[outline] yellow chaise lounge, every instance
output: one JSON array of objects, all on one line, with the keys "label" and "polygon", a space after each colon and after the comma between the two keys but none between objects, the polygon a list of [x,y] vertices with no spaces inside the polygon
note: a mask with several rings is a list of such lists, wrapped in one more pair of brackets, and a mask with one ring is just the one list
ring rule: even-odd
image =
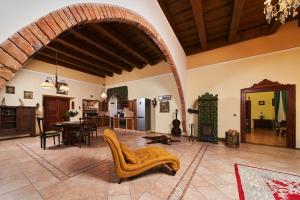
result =
[{"label": "yellow chaise lounge", "polygon": [[122,179],[134,176],[142,173],[151,168],[164,164],[168,165],[171,169],[174,176],[180,167],[180,162],[178,158],[172,155],[163,148],[156,146],[151,146],[132,151],[127,148],[127,146],[119,142],[117,137],[113,130],[109,129],[104,129],[104,140],[109,144],[115,164],[116,172],[120,179],[119,183],[121,183]]}]

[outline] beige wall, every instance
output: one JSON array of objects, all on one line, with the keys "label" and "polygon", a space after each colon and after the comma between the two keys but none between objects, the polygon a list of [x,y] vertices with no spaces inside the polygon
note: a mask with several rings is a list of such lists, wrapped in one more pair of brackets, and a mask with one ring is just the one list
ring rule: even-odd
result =
[{"label": "beige wall", "polygon": [[[219,95],[218,126],[219,137],[224,137],[225,130],[230,129],[230,128],[240,130],[240,90],[251,86],[255,83],[259,82],[266,78],[272,81],[278,81],[284,84],[296,84],[296,98],[300,99],[300,87],[299,89],[300,80],[299,76],[300,72],[300,48],[295,48],[253,57],[251,57],[227,62],[191,69],[187,71],[187,107],[195,106],[195,103],[198,96],[206,92],[208,92]],[[297,148],[300,148],[300,117],[300,105],[297,100],[296,114],[297,118],[296,120]],[[195,117],[190,115],[189,121],[196,123]]]},{"label": "beige wall", "polygon": [[[16,77],[6,84],[10,86],[15,86],[15,94],[5,94],[5,88],[0,90],[0,100],[2,101],[4,97],[6,101],[6,105],[11,106],[16,106],[20,105],[19,98],[22,100],[25,106],[35,106],[38,102],[40,105],[40,113],[43,110],[42,105],[43,95],[52,95],[72,98],[75,103],[75,109],[79,112],[78,119],[82,114],[82,110],[78,107],[82,107],[82,99],[91,99],[91,95],[93,95],[93,99],[100,99],[101,89],[102,91],[102,86],[82,81],[72,79],[63,77],[63,79],[68,83],[70,90],[68,95],[60,95],[56,94],[56,89],[44,89],[40,86],[42,82],[44,82],[47,76],[53,76],[49,74],[41,72],[34,71],[26,69],[23,69],[16,73]],[[24,91],[33,91],[33,99],[24,99],[23,96]]]},{"label": "beige wall", "polygon": [[116,74],[112,77],[106,77],[105,80],[105,84],[108,85],[130,81],[137,80],[149,77],[151,77],[164,74],[171,73],[170,65],[165,62],[161,62],[156,65],[152,66],[148,65],[141,69],[134,68],[131,72],[123,71],[122,74],[118,75]]},{"label": "beige wall", "polygon": [[[99,85],[103,85],[105,81],[105,79],[100,77],[85,73],[67,68],[60,66],[58,66],[58,72],[59,76],[65,77],[85,82]],[[44,73],[48,74],[55,75],[55,71],[56,69],[55,65],[54,65],[36,60],[32,59],[23,67],[26,69],[30,70]]]},{"label": "beige wall", "polygon": [[[172,95],[172,99],[170,102],[170,113],[159,113],[159,101],[155,108],[151,105],[151,130],[156,132],[165,133],[170,133],[172,126],[172,120],[175,119],[175,109],[180,109],[180,103],[178,94],[177,89],[173,75],[170,73],[162,75],[131,81],[128,81],[121,83],[110,85],[108,87],[128,86],[128,96],[129,100],[140,98],[148,98],[152,100],[162,95]],[[137,72],[132,72],[133,76],[137,76]]]},{"label": "beige wall", "polygon": [[187,68],[189,69],[209,65],[227,61],[253,56],[267,53],[300,46],[300,28],[298,27],[297,20],[283,24],[275,34],[261,37],[238,43],[197,54],[188,57],[187,62]]}]

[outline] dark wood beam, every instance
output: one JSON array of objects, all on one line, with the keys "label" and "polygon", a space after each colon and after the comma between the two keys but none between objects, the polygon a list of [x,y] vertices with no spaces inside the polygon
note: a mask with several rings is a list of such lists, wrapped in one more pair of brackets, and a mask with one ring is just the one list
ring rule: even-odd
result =
[{"label": "dark wood beam", "polygon": [[268,25],[264,25],[262,26],[256,27],[239,33],[237,37],[237,42],[239,42],[247,40],[258,37],[263,36],[267,34],[269,30],[269,26]]},{"label": "dark wood beam", "polygon": [[75,70],[86,73],[90,74],[104,78],[106,76],[102,74],[98,74],[94,72],[92,72],[88,70],[80,68],[77,68],[79,67],[62,61],[56,61],[56,59],[50,58],[46,56],[37,54],[34,54],[36,55],[32,58],[38,60],[39,60],[43,62],[49,63],[54,65],[58,64],[58,65],[62,66]]},{"label": "dark wood beam", "polygon": [[66,56],[78,61],[82,62],[86,64],[91,65],[102,70],[111,72],[119,74],[121,73],[121,70],[113,67],[104,63],[100,62],[97,60],[82,54],[72,49],[64,47],[63,45],[59,44],[51,44],[46,46],[45,45],[45,49],[55,52],[59,53],[58,54]]},{"label": "dark wood beam", "polygon": [[238,29],[240,20],[244,6],[245,2],[245,0],[234,0],[234,5],[232,17],[231,22],[229,34],[229,43],[233,43],[237,38]]},{"label": "dark wood beam", "polygon": [[297,10],[298,12],[298,27],[300,27],[300,5]]},{"label": "dark wood beam", "polygon": [[[81,67],[79,68],[90,70],[95,72],[98,73],[105,75],[112,76],[113,74],[112,72],[104,70],[94,66],[77,60],[67,56],[52,51],[50,50],[44,49],[39,51],[36,53],[42,55],[55,59],[57,55],[57,59],[61,61],[75,65]],[[121,70],[120,71],[121,73]]]},{"label": "dark wood beam", "polygon": [[190,0],[190,1],[192,8],[194,17],[196,24],[198,34],[202,48],[202,49],[206,49],[207,47],[207,41],[205,25],[204,23],[203,10],[202,0]]},{"label": "dark wood beam", "polygon": [[124,39],[120,37],[120,34],[116,34],[113,30],[109,30],[97,24],[91,24],[91,28],[92,27],[98,32],[111,40],[112,40],[125,49],[135,56],[142,60],[142,61],[147,63],[151,65],[154,65],[154,61],[145,55],[134,47],[128,42]]},{"label": "dark wood beam", "polygon": [[60,39],[60,38],[55,39],[55,42],[57,42],[61,44],[70,48],[74,49],[74,50],[91,57],[95,59],[108,65],[112,66],[116,68],[123,69],[128,68],[126,69],[131,69],[131,67],[130,66],[118,63],[117,62],[112,60],[113,59],[104,58],[99,52],[92,48],[86,45],[80,44],[78,44],[78,41],[69,37],[65,37],[64,39]]},{"label": "dark wood beam", "polygon": [[169,12],[164,3],[164,0],[158,0],[158,2],[162,10],[168,21],[170,25],[178,40],[181,40],[181,38],[175,25],[174,20],[173,22],[173,18],[169,13]]},{"label": "dark wood beam", "polygon": [[80,32],[76,31],[72,31],[72,33],[75,37],[85,41],[86,42],[96,47],[97,49],[109,54],[114,57],[131,66],[132,67],[141,66],[140,63],[136,62],[136,61],[126,57],[127,56],[122,56],[122,54],[121,52],[117,52],[116,50],[98,39],[95,35],[91,34],[84,30]]},{"label": "dark wood beam", "polygon": [[146,35],[146,34],[139,30],[135,28],[132,28],[131,31],[136,34],[134,35],[141,40],[150,48],[157,54],[158,54],[160,58],[165,60],[165,57],[157,45],[153,42],[151,38]]}]

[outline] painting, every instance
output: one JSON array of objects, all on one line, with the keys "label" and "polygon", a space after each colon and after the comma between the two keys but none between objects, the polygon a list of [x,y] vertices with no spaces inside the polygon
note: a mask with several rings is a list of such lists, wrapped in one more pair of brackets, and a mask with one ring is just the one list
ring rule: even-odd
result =
[{"label": "painting", "polygon": [[162,95],[164,96],[159,96],[158,99],[160,101],[167,101],[171,100],[171,95]]},{"label": "painting", "polygon": [[259,101],[259,105],[265,105],[265,101]]},{"label": "painting", "polygon": [[160,104],[160,112],[163,113],[169,113],[169,109],[170,111],[169,106],[169,101],[161,101]]},{"label": "painting", "polygon": [[9,94],[15,94],[15,87],[13,86],[6,86],[6,93]]},{"label": "painting", "polygon": [[31,91],[24,91],[24,99],[33,99],[33,92]]},{"label": "painting", "polygon": [[68,91],[60,90],[60,88],[62,85],[66,85],[66,83],[60,82],[55,83],[57,84],[56,90],[57,92],[55,93],[59,94],[68,95]]}]

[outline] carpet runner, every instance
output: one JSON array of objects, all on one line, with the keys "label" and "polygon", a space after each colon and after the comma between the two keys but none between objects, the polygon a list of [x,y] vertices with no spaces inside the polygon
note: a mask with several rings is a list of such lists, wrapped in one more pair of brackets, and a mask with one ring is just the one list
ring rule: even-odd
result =
[{"label": "carpet runner", "polygon": [[239,164],[235,164],[235,170],[237,181],[240,200],[248,200],[252,199],[263,200],[300,200],[300,176],[297,175],[274,171],[260,168],[243,165]]}]

